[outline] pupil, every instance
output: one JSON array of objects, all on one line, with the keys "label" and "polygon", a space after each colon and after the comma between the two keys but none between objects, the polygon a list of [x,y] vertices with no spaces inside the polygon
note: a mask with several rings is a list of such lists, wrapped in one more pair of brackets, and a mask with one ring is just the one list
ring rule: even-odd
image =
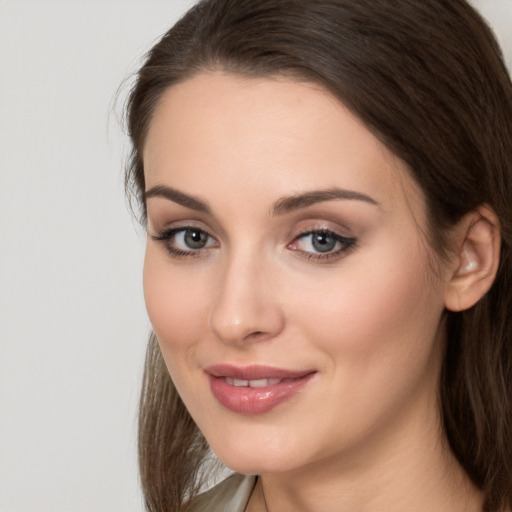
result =
[{"label": "pupil", "polygon": [[185,242],[187,246],[194,249],[198,249],[202,248],[206,245],[207,239],[207,234],[201,231],[197,230],[187,230],[185,234]]},{"label": "pupil", "polygon": [[312,243],[314,248],[319,252],[328,252],[334,249],[336,243],[335,239],[331,236],[321,233],[313,235]]}]

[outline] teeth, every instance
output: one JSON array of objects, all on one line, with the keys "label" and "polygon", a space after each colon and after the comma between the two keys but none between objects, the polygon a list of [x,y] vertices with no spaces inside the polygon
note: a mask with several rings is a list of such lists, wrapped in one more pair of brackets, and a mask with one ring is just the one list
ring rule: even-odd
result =
[{"label": "teeth", "polygon": [[282,380],[275,378],[263,379],[251,380],[235,379],[228,377],[225,378],[225,382],[236,387],[248,387],[257,388],[269,386],[278,384]]},{"label": "teeth", "polygon": [[270,379],[265,379],[253,380],[249,381],[249,386],[255,388],[269,386],[277,384],[281,381],[281,379],[273,378],[268,378]]},{"label": "teeth", "polygon": [[253,380],[249,381],[249,386],[253,388],[255,388],[264,387],[269,385],[269,379],[260,379],[258,380]]}]

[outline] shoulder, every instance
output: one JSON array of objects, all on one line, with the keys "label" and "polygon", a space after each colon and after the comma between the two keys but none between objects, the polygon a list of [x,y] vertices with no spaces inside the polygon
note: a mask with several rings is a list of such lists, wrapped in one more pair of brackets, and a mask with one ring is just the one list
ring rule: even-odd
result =
[{"label": "shoulder", "polygon": [[190,509],[186,509],[190,512],[244,512],[256,481],[256,476],[247,476],[235,473],[224,480],[213,488],[198,496],[192,501]]}]

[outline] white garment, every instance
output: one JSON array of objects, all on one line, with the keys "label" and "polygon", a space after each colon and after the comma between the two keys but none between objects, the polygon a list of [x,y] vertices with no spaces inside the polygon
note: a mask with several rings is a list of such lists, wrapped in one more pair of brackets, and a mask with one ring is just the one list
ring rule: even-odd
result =
[{"label": "white garment", "polygon": [[255,485],[256,481],[256,476],[247,476],[235,473],[208,491],[199,495],[193,500],[190,512],[244,512]]}]

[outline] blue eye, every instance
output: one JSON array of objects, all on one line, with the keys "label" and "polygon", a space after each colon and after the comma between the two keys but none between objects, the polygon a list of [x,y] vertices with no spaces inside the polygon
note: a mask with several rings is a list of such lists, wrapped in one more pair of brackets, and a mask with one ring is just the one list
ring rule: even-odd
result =
[{"label": "blue eye", "polygon": [[168,252],[173,256],[179,257],[194,256],[202,250],[212,247],[217,245],[217,241],[204,230],[194,227],[182,227],[169,230],[153,237],[154,240],[163,242]]},{"label": "blue eye", "polygon": [[289,248],[298,252],[306,254],[311,259],[327,259],[333,257],[339,256],[354,246],[356,241],[355,239],[342,236],[330,230],[314,230],[302,234],[295,238]]}]

